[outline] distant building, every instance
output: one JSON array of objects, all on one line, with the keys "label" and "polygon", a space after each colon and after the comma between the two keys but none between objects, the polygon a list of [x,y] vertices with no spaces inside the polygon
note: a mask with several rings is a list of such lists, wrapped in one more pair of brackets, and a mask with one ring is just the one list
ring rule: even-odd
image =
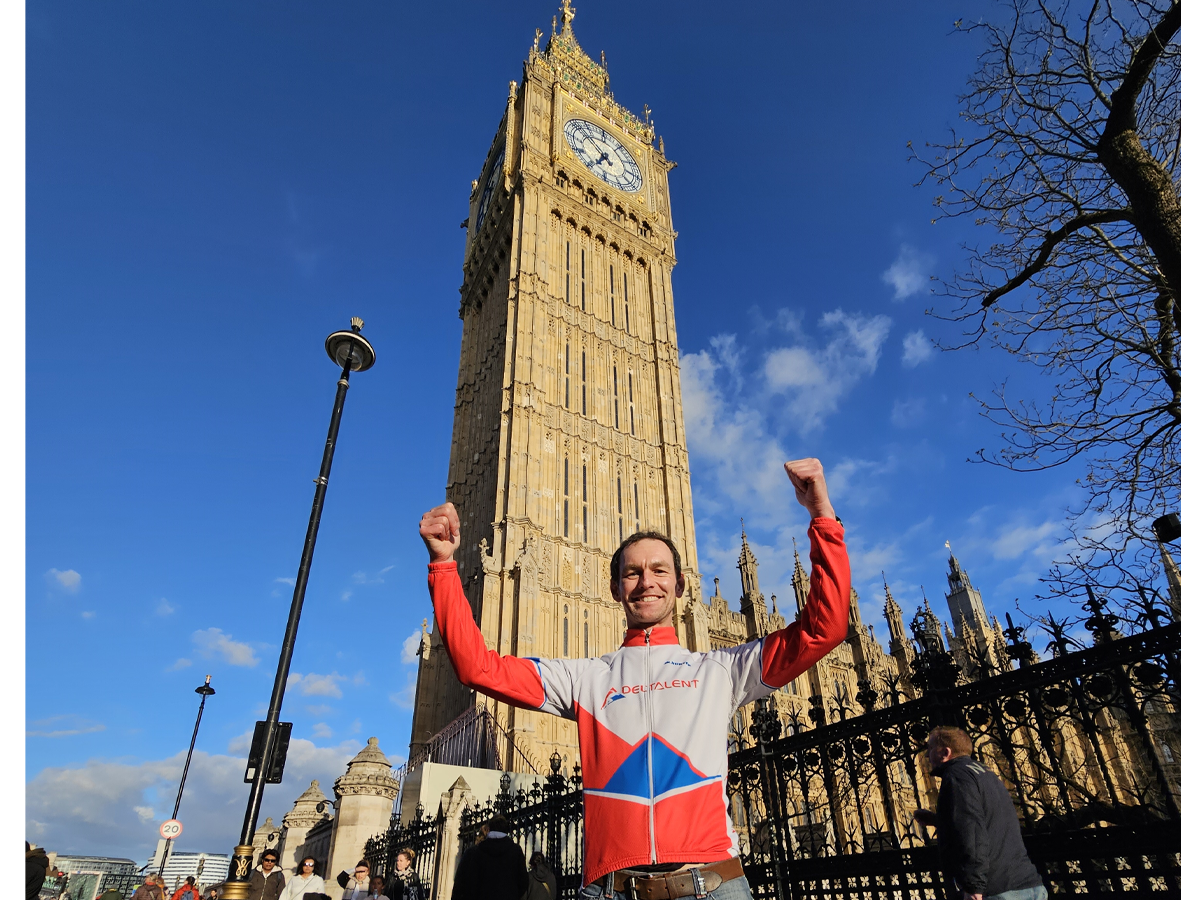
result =
[{"label": "distant building", "polygon": [[[226,878],[231,860],[230,854],[181,851],[171,851],[163,871],[163,877],[167,887],[172,892],[185,881],[188,876],[195,876],[197,887],[221,882]],[[155,853],[148,861],[139,879],[143,879],[146,873],[155,871],[158,857]]]},{"label": "distant building", "polygon": [[85,900],[91,900],[100,893],[111,888],[115,889],[127,897],[141,880],[136,864],[132,859],[68,855],[57,855],[53,865],[67,876],[67,897],[86,896]]}]

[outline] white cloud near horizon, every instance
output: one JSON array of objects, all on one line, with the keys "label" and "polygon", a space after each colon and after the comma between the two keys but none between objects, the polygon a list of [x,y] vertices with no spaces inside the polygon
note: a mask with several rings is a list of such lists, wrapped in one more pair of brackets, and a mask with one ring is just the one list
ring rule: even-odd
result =
[{"label": "white cloud near horizon", "polygon": [[52,567],[46,573],[47,580],[52,586],[72,594],[77,593],[81,585],[81,575],[75,569],[61,570]]},{"label": "white cloud near horizon", "polygon": [[232,636],[225,634],[220,628],[212,627],[193,632],[192,639],[197,651],[207,658],[218,656],[231,665],[246,667],[256,666],[259,661],[250,644],[233,640]]},{"label": "white cloud near horizon", "polygon": [[928,284],[930,271],[934,261],[930,255],[921,252],[907,243],[901,243],[897,256],[890,266],[881,275],[881,279],[893,289],[893,301],[901,301],[915,294]]},{"label": "white cloud near horizon", "polygon": [[927,338],[922,329],[907,333],[903,339],[902,344],[903,350],[901,359],[902,365],[908,368],[913,368],[932,358],[933,354],[933,346],[931,340]]},{"label": "white cloud near horizon", "polygon": [[[27,782],[25,794],[27,835],[62,854],[94,854],[131,858],[140,863],[151,855],[158,837],[150,823],[170,815],[186,750],[164,759],[136,761],[125,758],[93,758],[80,765],[45,768]],[[179,814],[187,824],[186,846],[205,851],[225,851],[236,843],[245,809],[244,757],[198,751],[194,754]],[[333,779],[345,773],[345,765],[362,746],[357,739],[321,748],[308,739],[292,737],[282,785],[267,786],[262,819],[271,814],[278,823],[312,779],[316,778],[330,797]]]}]

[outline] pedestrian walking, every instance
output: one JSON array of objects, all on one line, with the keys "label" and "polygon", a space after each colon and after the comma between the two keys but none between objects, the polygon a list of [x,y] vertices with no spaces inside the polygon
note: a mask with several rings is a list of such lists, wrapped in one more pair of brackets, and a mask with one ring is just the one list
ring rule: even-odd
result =
[{"label": "pedestrian walking", "polygon": [[324,880],[319,873],[316,858],[309,856],[302,858],[294,873],[287,881],[280,900],[303,900],[304,896],[309,893],[326,894],[326,888]]},{"label": "pedestrian walking", "polygon": [[412,848],[404,847],[399,850],[394,861],[393,870],[384,887],[384,892],[390,900],[426,900],[423,886],[414,868],[416,853]]},{"label": "pedestrian walking", "polygon": [[940,726],[932,730],[927,740],[927,753],[931,774],[941,779],[936,812],[918,808],[914,817],[920,823],[937,828],[937,840],[943,869],[953,880],[963,900],[1047,900],[1047,891],[1026,850],[1011,797],[1000,778],[973,758],[973,741],[963,728]]},{"label": "pedestrian walking", "polygon": [[370,892],[370,864],[365,860],[360,860],[356,865],[353,870],[347,869],[337,875],[337,884],[343,888],[342,900],[364,900]]},{"label": "pedestrian walking", "polygon": [[278,866],[278,853],[273,849],[267,849],[262,854],[259,865],[251,872],[249,900],[279,900],[285,886],[285,878],[283,872]]},{"label": "pedestrian walking", "polygon": [[188,876],[183,885],[180,886],[172,896],[171,900],[200,900],[200,896],[198,891],[195,886],[195,880],[194,876]]},{"label": "pedestrian walking", "polygon": [[50,864],[48,856],[45,850],[39,847],[34,847],[26,840],[26,894],[27,900],[36,900],[43,885],[50,872]]},{"label": "pedestrian walking", "polygon": [[163,891],[159,886],[158,883],[157,874],[150,873],[145,876],[145,882],[137,888],[131,900],[166,900]]},{"label": "pedestrian walking", "polygon": [[542,892],[538,891],[536,886],[541,885],[544,891],[544,900],[557,900],[557,875],[541,851],[535,851],[530,857],[530,887],[527,896],[530,900],[535,900],[543,896]]},{"label": "pedestrian walking", "polygon": [[456,873],[451,900],[522,900],[528,890],[529,880],[524,855],[508,834],[508,823],[504,816],[494,816],[488,824],[489,829],[486,839],[464,852]]}]

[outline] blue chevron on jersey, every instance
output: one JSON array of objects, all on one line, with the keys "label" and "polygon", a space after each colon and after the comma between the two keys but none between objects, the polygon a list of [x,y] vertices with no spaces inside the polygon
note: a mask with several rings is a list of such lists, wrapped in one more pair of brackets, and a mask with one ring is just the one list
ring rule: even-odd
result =
[{"label": "blue chevron on jersey", "polygon": [[693,767],[687,757],[664,742],[653,733],[649,738],[653,741],[651,753],[654,777],[654,790],[656,797],[669,792],[702,784],[712,780]]},{"label": "blue chevron on jersey", "polygon": [[599,791],[605,794],[650,799],[650,763],[653,763],[655,796],[709,782],[713,779],[697,771],[686,757],[662,741],[657,735],[651,734],[638,743]]}]

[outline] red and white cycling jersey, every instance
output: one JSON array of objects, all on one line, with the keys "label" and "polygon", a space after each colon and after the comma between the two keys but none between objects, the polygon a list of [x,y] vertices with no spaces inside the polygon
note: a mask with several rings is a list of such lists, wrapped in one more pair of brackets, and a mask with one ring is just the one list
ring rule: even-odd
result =
[{"label": "red and white cycling jersey", "polygon": [[503,656],[487,648],[467,602],[453,561],[429,565],[429,583],[437,624],[457,675],[465,685],[506,703],[574,719],[578,725],[584,796],[584,885],[618,869],[662,863],[708,863],[738,855],[738,842],[726,809],[727,733],[734,710],[789,683],[845,638],[849,615],[850,573],[842,526],[833,519],[817,518],[810,525],[811,590],[800,619],[784,629],[739,646],[700,653],[682,647],[670,625],[628,630],[621,648],[604,656],[584,659],[543,659]]}]

